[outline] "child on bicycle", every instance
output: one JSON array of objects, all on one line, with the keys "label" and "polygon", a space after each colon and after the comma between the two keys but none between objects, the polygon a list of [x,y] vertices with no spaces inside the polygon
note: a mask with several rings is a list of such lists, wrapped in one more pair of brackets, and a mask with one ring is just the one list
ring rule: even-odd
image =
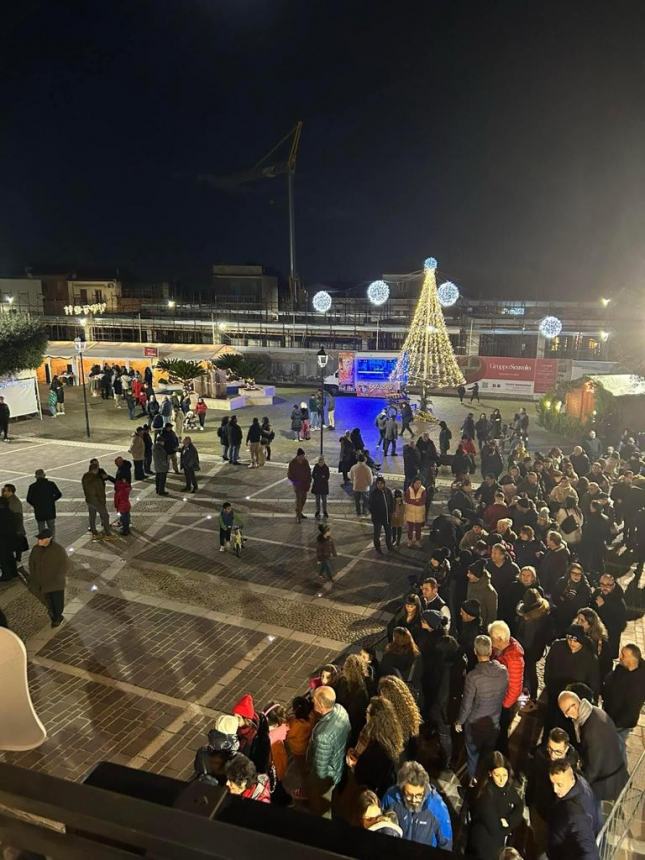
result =
[{"label": "child on bicycle", "polygon": [[242,521],[238,514],[233,509],[231,502],[224,502],[219,517],[220,543],[219,551],[224,552],[229,548],[231,540],[232,531],[234,527],[242,528]]},{"label": "child on bicycle", "polygon": [[333,580],[331,565],[331,557],[337,556],[336,548],[331,533],[330,525],[325,524],[318,525],[318,532],[316,544],[316,549],[317,559],[319,563],[319,578],[325,585],[329,589],[331,589]]}]

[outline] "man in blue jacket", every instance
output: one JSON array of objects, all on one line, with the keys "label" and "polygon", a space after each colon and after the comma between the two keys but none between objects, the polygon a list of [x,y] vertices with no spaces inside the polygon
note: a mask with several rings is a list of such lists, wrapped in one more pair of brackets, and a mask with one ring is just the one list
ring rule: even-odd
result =
[{"label": "man in blue jacket", "polygon": [[549,823],[547,855],[550,860],[598,860],[599,856],[595,838],[599,829],[598,808],[593,792],[585,779],[576,773],[567,758],[552,761],[549,767],[549,775],[557,800]]},{"label": "man in blue jacket", "polygon": [[394,810],[403,833],[403,838],[433,847],[452,851],[452,826],[448,809],[437,789],[432,785],[425,769],[418,762],[408,761],[398,770],[397,784],[388,789],[382,800],[383,811]]}]

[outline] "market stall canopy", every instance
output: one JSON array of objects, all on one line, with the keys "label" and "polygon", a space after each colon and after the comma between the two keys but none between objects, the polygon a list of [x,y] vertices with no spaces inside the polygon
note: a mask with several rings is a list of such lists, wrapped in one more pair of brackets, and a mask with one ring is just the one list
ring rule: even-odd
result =
[{"label": "market stall canopy", "polygon": [[586,377],[593,382],[602,386],[604,390],[615,397],[636,396],[645,394],[645,378],[634,374],[599,374]]},{"label": "market stall canopy", "polygon": [[[168,359],[173,358],[198,361],[212,361],[226,354],[237,354],[237,350],[233,347],[223,344],[177,344],[94,341],[88,341],[87,347],[83,354],[86,360],[91,358],[101,361],[120,362],[146,359]],[[57,358],[70,359],[76,355],[76,351],[74,341],[49,341],[44,358],[49,359]]]}]

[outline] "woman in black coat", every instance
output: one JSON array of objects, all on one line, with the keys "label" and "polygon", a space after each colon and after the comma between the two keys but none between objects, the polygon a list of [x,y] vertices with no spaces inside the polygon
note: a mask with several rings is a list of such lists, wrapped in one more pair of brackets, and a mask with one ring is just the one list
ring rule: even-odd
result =
[{"label": "woman in black coat", "polygon": [[1,581],[5,582],[17,577],[17,566],[14,553],[19,544],[18,523],[16,515],[10,510],[8,500],[4,497],[0,497],[0,571]]},{"label": "woman in black coat", "polygon": [[350,437],[353,447],[356,453],[362,452],[365,448],[364,442],[362,438],[361,433],[359,428],[354,428],[351,432]]},{"label": "woman in black coat", "polygon": [[469,832],[466,856],[472,860],[498,860],[501,851],[522,820],[524,803],[512,780],[512,772],[509,764],[501,752],[495,751],[490,756],[488,772],[472,803],[472,820]]},{"label": "woman in black coat", "polygon": [[316,502],[316,509],[315,518],[319,520],[321,513],[321,506],[324,518],[328,518],[327,505],[327,499],[329,492],[329,483],[330,473],[329,468],[325,462],[324,457],[320,457],[314,466],[312,472],[312,480],[311,493],[315,496]]},{"label": "woman in black coat", "polygon": [[421,697],[421,682],[423,674],[423,662],[421,654],[409,630],[403,627],[396,627],[392,634],[392,640],[386,647],[384,655],[379,668],[379,674],[380,678],[390,675],[398,676],[408,687],[418,703]]},{"label": "woman in black coat", "polygon": [[552,594],[552,602],[555,608],[555,614],[556,630],[559,634],[563,634],[572,622],[580,609],[591,605],[592,593],[589,583],[584,574],[581,566],[577,563],[571,563],[567,576],[563,577],[555,584]]},{"label": "woman in black coat", "polygon": [[350,437],[349,430],[340,439],[340,454],[338,470],[343,474],[343,483],[349,483],[348,473],[356,461],[356,455],[354,446]]}]

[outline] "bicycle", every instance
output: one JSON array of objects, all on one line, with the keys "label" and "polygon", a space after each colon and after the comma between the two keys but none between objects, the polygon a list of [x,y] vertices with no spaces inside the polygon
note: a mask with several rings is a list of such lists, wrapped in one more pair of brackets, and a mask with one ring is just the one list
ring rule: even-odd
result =
[{"label": "bicycle", "polygon": [[232,531],[231,538],[231,542],[233,549],[235,553],[238,558],[240,557],[244,542],[242,531],[240,526],[233,526]]}]

